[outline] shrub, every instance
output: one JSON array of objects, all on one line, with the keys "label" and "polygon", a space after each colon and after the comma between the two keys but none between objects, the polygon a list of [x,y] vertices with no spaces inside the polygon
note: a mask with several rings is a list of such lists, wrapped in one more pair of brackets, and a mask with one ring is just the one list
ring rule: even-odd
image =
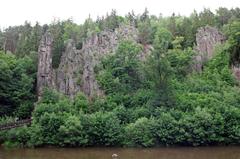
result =
[{"label": "shrub", "polygon": [[175,119],[170,113],[164,112],[155,118],[157,118],[157,119],[154,125],[154,132],[157,139],[157,143],[161,145],[170,145],[175,144],[181,141],[182,140],[179,131],[180,131],[178,123]]},{"label": "shrub", "polygon": [[182,142],[183,144],[194,145],[192,146],[203,145],[207,145],[221,142],[223,139],[221,135],[221,134],[224,130],[223,129],[224,123],[223,119],[221,115],[217,113],[215,114],[208,109],[207,108],[203,108],[197,107],[194,113],[192,114],[187,112],[179,122],[179,126],[184,129],[185,133],[184,135],[184,139]]},{"label": "shrub", "polygon": [[6,134],[5,139],[4,145],[8,147],[22,147],[26,146],[28,141],[30,138],[30,134],[27,127],[25,126],[23,127],[17,128],[9,130]]},{"label": "shrub", "polygon": [[77,94],[74,99],[73,106],[74,104],[74,109],[78,111],[83,110],[87,111],[88,107],[88,100],[84,94],[80,92],[80,93]]},{"label": "shrub", "polygon": [[154,145],[155,143],[155,139],[153,133],[153,126],[155,121],[152,119],[148,119],[144,117],[143,118],[139,118],[135,123],[131,123],[126,126],[125,129],[125,133],[124,144],[128,146],[134,146],[149,147]]},{"label": "shrub", "polygon": [[84,126],[84,128],[89,136],[89,144],[92,145],[96,146],[97,145],[106,145],[104,146],[120,145],[120,144],[122,140],[122,128],[120,124],[120,120],[117,118],[115,114],[111,113],[108,113],[99,112],[89,115],[83,124]]},{"label": "shrub", "polygon": [[59,131],[60,142],[58,144],[62,146],[83,146],[87,144],[88,142],[88,135],[86,134],[86,130],[83,129],[82,121],[80,121],[79,117],[70,115],[64,122],[63,125],[60,126]]}]

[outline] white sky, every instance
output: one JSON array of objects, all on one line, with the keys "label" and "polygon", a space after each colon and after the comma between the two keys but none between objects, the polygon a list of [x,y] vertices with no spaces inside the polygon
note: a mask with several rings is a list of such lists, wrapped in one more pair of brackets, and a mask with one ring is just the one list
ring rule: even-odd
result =
[{"label": "white sky", "polygon": [[161,12],[164,16],[168,16],[175,12],[176,14],[187,15],[187,16],[194,10],[201,11],[204,7],[209,8],[213,11],[219,7],[224,7],[231,8],[240,7],[240,0],[0,0],[0,27],[3,28],[9,26],[18,25],[23,24],[25,20],[30,21],[33,25],[37,20],[41,24],[50,23],[55,18],[59,18],[62,20],[70,18],[73,18],[74,22],[78,23],[82,23],[88,17],[89,13],[94,20],[98,15],[100,16],[105,15],[108,11],[109,13],[112,9],[116,9],[118,14],[122,15],[126,15],[129,11],[134,10],[136,14],[143,12],[146,7],[147,7],[150,13],[158,16]]}]

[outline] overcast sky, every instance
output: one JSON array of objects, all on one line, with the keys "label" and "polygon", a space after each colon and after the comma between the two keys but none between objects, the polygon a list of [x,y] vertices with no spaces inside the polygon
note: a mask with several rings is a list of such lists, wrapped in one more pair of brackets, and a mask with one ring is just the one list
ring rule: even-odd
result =
[{"label": "overcast sky", "polygon": [[171,15],[173,12],[188,16],[193,10],[201,11],[204,7],[209,8],[213,11],[219,7],[224,7],[231,8],[240,7],[240,0],[0,0],[0,27],[2,28],[6,27],[10,25],[16,25],[23,24],[25,20],[30,21],[33,25],[37,20],[41,24],[50,23],[54,18],[58,18],[62,20],[66,19],[71,18],[77,23],[81,23],[88,17],[89,13],[94,20],[98,15],[100,16],[104,15],[112,9],[116,9],[118,14],[122,15],[126,15],[129,11],[134,10],[137,14],[143,12],[146,7],[147,7],[150,13],[158,16],[161,12],[165,16]]}]

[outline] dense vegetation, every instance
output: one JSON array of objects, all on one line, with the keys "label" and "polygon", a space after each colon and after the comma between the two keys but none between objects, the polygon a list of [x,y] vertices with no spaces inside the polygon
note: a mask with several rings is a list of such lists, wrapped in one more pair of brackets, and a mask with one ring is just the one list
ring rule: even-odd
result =
[{"label": "dense vegetation", "polygon": [[[41,26],[37,24],[33,27],[27,23],[23,26],[10,27],[0,33],[0,82],[0,108],[1,124],[12,120],[16,117],[22,118],[33,117],[32,125],[0,132],[0,139],[5,145],[24,146],[43,146],[47,145],[62,146],[138,146],[148,147],[163,145],[191,145],[240,144],[240,94],[239,83],[232,74],[230,65],[239,65],[240,49],[240,8],[229,10],[225,8],[219,8],[214,15],[208,8],[199,13],[195,12],[189,17],[177,16],[173,14],[171,17],[162,17],[150,16],[147,10],[141,15],[136,16],[133,12],[124,17],[118,16],[114,10],[104,18],[98,18],[95,22],[88,18],[83,25],[77,25],[70,20],[53,22],[52,24]],[[105,97],[96,97],[90,100],[81,92],[72,100],[53,90],[45,89],[42,99],[36,103],[35,111],[31,111],[35,102],[36,54],[38,44],[43,32],[50,30],[54,36],[54,53],[53,66],[58,67],[61,52],[64,48],[64,41],[70,38],[74,39],[80,49],[86,37],[106,29],[113,30],[120,25],[130,24],[138,28],[140,35],[139,43],[131,41],[121,41],[115,53],[103,58],[95,70],[98,82],[105,93]],[[194,55],[195,35],[198,28],[207,25],[214,26],[223,31],[228,38],[225,44],[220,45],[215,47],[215,56],[205,64],[202,73],[194,72],[191,68],[192,60]],[[146,45],[152,45],[154,49],[146,60],[142,61],[138,58],[140,53]],[[13,53],[4,53],[9,51]]]}]

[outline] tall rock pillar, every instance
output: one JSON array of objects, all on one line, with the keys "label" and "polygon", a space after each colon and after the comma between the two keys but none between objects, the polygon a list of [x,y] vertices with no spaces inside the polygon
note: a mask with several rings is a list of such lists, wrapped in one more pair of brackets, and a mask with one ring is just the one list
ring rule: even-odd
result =
[{"label": "tall rock pillar", "polygon": [[52,64],[52,49],[53,39],[52,35],[48,32],[46,32],[42,37],[38,51],[38,63],[37,82],[37,86],[38,98],[40,98],[45,87],[52,88],[54,87],[54,78]]}]

